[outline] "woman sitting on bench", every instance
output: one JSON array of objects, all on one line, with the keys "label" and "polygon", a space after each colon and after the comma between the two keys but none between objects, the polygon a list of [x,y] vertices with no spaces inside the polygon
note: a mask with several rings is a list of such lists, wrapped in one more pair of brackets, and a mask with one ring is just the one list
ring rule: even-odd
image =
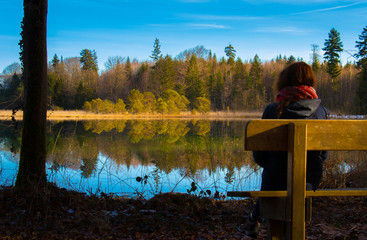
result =
[{"label": "woman sitting on bench", "polygon": [[[321,101],[318,97],[314,88],[316,84],[316,80],[311,67],[307,64],[303,62],[296,62],[287,67],[280,74],[276,86],[277,93],[276,98],[276,102],[267,106],[263,112],[262,119],[327,119],[329,114],[328,110],[324,106],[320,105]],[[255,162],[263,168],[261,187],[261,191],[282,190],[287,190],[287,152],[254,151],[253,155]],[[307,190],[316,190],[320,183],[322,176],[323,166],[322,166],[328,155],[326,151],[307,151],[307,169],[306,186]],[[246,223],[240,226],[240,231],[251,237],[257,237],[257,235],[261,220],[260,215],[259,201],[257,201],[254,211],[248,217]]]}]

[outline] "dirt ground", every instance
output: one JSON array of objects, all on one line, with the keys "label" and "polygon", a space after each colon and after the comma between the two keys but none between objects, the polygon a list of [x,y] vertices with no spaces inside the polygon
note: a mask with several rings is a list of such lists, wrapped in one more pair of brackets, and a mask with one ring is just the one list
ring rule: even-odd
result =
[{"label": "dirt ground", "polygon": [[[216,200],[209,198],[201,198],[193,195],[183,194],[164,194],[158,195],[149,200],[127,199],[103,193],[99,196],[88,196],[84,194],[54,187],[44,190],[35,192],[17,191],[9,187],[2,187],[0,191],[0,239],[195,239],[199,240],[210,239],[251,239],[236,230],[245,220],[244,216],[251,211],[254,203],[254,199],[249,199],[237,201],[231,200]],[[313,219],[306,227],[306,239],[367,239],[367,198],[352,197],[350,198],[313,198]],[[262,224],[258,239],[266,239],[266,224]]]}]

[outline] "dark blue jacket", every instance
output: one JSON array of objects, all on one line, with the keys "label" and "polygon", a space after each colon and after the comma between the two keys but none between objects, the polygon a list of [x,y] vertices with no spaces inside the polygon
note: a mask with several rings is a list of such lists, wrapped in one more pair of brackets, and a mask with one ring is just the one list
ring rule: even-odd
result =
[{"label": "dark blue jacket", "polygon": [[[261,190],[286,190],[287,182],[287,152],[282,152],[258,151],[254,151],[253,156],[256,163],[263,167],[262,182]],[[312,99],[310,100],[301,100],[290,104],[283,112],[280,118],[283,119],[327,119],[329,114],[328,110],[324,107],[320,105],[321,101],[320,99]],[[307,151],[307,175],[306,182],[311,184],[314,191],[318,187],[321,181],[323,168],[323,162],[327,159],[328,152],[324,151]],[[277,119],[277,103],[273,103],[266,107],[263,113],[262,119]]]}]

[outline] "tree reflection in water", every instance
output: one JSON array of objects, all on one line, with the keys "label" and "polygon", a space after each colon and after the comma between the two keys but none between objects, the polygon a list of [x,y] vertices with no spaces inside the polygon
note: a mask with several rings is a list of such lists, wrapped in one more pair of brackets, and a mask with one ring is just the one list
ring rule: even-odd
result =
[{"label": "tree reflection in water", "polygon": [[[208,190],[213,194],[217,191],[222,192],[229,190],[254,189],[259,187],[259,168],[253,163],[251,153],[243,151],[243,137],[245,122],[241,121],[226,122],[222,121],[190,120],[103,120],[105,121],[59,122],[50,122],[48,136],[48,172],[49,180],[54,182],[58,185],[76,190],[96,193],[100,191],[121,194],[150,196],[160,192],[186,192],[194,181],[198,193]],[[14,138],[1,134],[2,151],[10,151],[9,145],[10,141],[14,144]],[[144,178],[146,175],[145,181],[136,181],[137,177]]]}]

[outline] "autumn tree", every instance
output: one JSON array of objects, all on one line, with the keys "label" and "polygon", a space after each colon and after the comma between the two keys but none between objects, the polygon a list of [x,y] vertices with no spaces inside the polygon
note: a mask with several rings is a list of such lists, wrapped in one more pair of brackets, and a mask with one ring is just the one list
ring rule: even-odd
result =
[{"label": "autumn tree", "polygon": [[193,48],[187,49],[180,53],[176,56],[176,59],[183,61],[188,60],[193,56],[191,55],[197,55],[195,56],[199,59],[206,59],[211,57],[211,51],[207,49],[202,45],[199,45]]},{"label": "autumn tree", "polygon": [[187,110],[187,106],[190,102],[189,101],[185,96],[181,95],[175,91],[173,90],[168,90],[162,93],[162,100],[167,104],[162,104],[162,102],[160,102],[161,106],[159,106],[160,108],[165,107],[167,108],[168,113],[178,113],[182,111],[186,111]]},{"label": "autumn tree", "polygon": [[46,125],[47,103],[47,14],[48,0],[24,0],[23,4],[24,8],[24,13],[21,46],[22,53],[21,58],[23,63],[24,89],[23,124],[22,137],[22,142],[19,166],[16,182],[17,187],[25,187],[45,185],[47,183],[45,163],[46,165]]},{"label": "autumn tree", "polygon": [[116,67],[117,66],[122,64],[124,60],[124,58],[120,56],[112,56],[114,57],[109,57],[105,63],[104,64],[107,71],[112,69]]},{"label": "autumn tree", "polygon": [[13,73],[20,74],[21,72],[21,65],[17,62],[15,62],[11,64],[4,68],[2,72],[3,75],[10,75],[15,74]]},{"label": "autumn tree", "polygon": [[339,65],[340,63],[340,54],[343,50],[343,44],[340,38],[340,33],[334,28],[332,28],[329,34],[328,33],[329,38],[325,39],[324,48],[321,50],[325,50],[324,57],[327,62],[327,72],[331,77],[332,79],[336,79],[340,74],[341,73],[341,69]]},{"label": "autumn tree", "polygon": [[109,58],[108,63],[108,70],[102,73],[99,78],[98,81],[97,95],[103,99],[109,99],[114,102],[118,99],[123,97],[124,93],[128,91],[128,83],[127,74],[125,74],[125,70],[122,62],[119,61],[124,59],[119,57]]},{"label": "autumn tree", "polygon": [[160,47],[161,47],[160,42],[158,38],[156,38],[154,42],[153,47],[152,55],[150,57],[154,60],[152,61],[156,62],[162,57]]},{"label": "autumn tree", "polygon": [[145,108],[144,105],[144,96],[139,90],[133,89],[130,93],[127,99],[128,99],[128,101],[129,111],[133,113],[143,113]]},{"label": "autumn tree", "polygon": [[197,111],[201,113],[205,113],[210,111],[210,100],[206,98],[202,97],[197,97],[199,98],[196,98],[194,103],[194,107]]}]

